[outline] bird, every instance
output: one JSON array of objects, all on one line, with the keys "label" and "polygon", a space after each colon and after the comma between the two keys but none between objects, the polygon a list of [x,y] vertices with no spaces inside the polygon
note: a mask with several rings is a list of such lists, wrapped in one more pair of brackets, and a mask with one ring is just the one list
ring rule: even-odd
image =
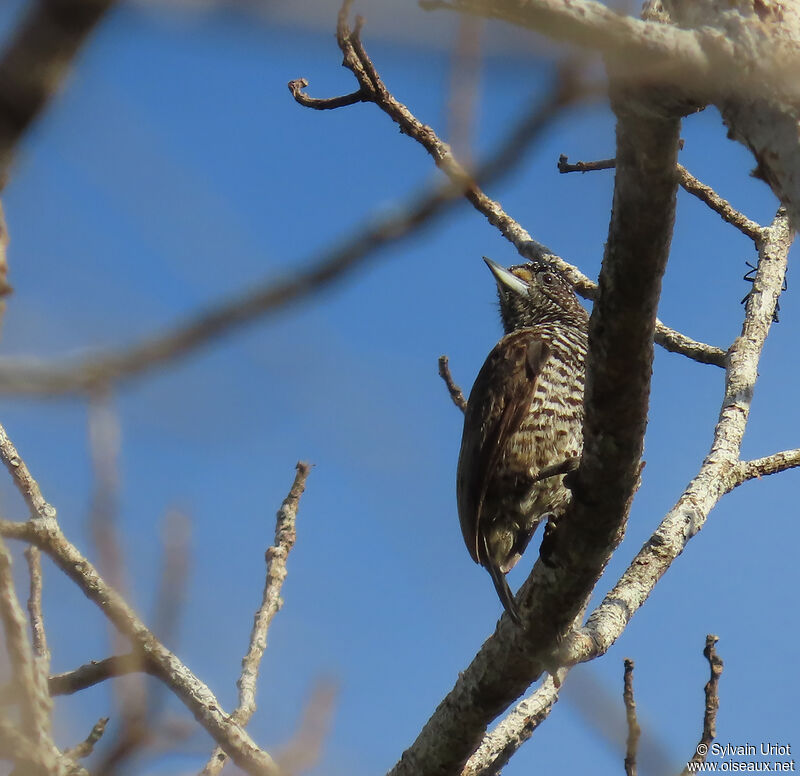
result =
[{"label": "bird", "polygon": [[466,406],[456,482],[458,515],[464,540],[473,560],[487,569],[506,612],[518,626],[523,623],[505,575],[521,557],[541,521],[558,520],[571,500],[571,492],[564,483],[565,474],[577,468],[582,449],[583,401],[589,317],[565,275],[547,260],[536,260],[507,268],[483,257],[497,282],[500,316],[505,333],[486,358],[472,388]]}]

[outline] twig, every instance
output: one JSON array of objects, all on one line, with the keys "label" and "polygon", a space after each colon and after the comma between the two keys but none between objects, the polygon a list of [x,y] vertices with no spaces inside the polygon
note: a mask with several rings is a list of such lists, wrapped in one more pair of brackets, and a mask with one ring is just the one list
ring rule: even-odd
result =
[{"label": "twig", "polygon": [[[681,187],[686,191],[699,199],[726,221],[752,240],[758,245],[764,235],[764,228],[759,224],[738,211],[734,207],[711,188],[692,175],[686,168],[678,163],[677,168]],[[561,154],[559,158],[558,167],[560,173],[597,171],[616,168],[616,159],[608,159],[590,162],[580,161],[570,165],[567,155]]]},{"label": "twig", "polygon": [[[255,696],[260,663],[267,645],[267,634],[272,619],[282,606],[281,589],[287,574],[286,562],[296,539],[296,519],[299,502],[312,467],[308,463],[298,462],[296,466],[296,476],[289,492],[277,514],[274,543],[266,552],[267,573],[262,602],[255,615],[248,650],[242,661],[242,672],[237,684],[239,691],[239,703],[231,718],[237,724],[245,726],[256,709]],[[221,770],[227,759],[225,753],[217,747],[201,772],[202,776],[213,776]]]},{"label": "twig", "polygon": [[302,91],[310,85],[306,78],[299,78],[293,80],[288,83],[288,87],[292,95],[297,102],[303,106],[317,110],[330,110],[355,104],[360,102],[369,101],[368,95],[361,89],[349,94],[337,97],[329,98],[313,98]]},{"label": "twig", "polygon": [[457,408],[464,412],[466,412],[467,402],[460,387],[454,381],[449,368],[449,359],[447,355],[443,355],[438,358],[439,370],[439,375],[444,381],[453,402]]},{"label": "twig", "polygon": [[764,227],[749,218],[737,210],[726,200],[719,195],[711,188],[694,177],[686,168],[679,164],[678,167],[680,184],[686,191],[699,199],[715,212],[725,221],[733,226],[758,245],[764,235]]},{"label": "twig", "polygon": [[[717,636],[710,634],[706,638],[706,643],[703,653],[709,663],[710,677],[704,688],[705,700],[703,726],[701,738],[689,763],[696,764],[705,762],[709,751],[709,747],[716,737],[716,718],[719,707],[718,684],[724,665],[722,660],[717,654],[716,650]],[[680,776],[688,776],[696,771],[687,765]]]},{"label": "twig", "polygon": [[259,748],[242,727],[228,716],[210,689],[152,634],[120,594],[105,582],[92,565],[64,536],[55,518],[55,511],[43,498],[36,482],[0,425],[0,458],[31,507],[32,519],[26,522],[0,521],[0,536],[17,539],[33,544],[47,554],[56,564],[133,644],[146,658],[149,671],[170,688],[204,728],[241,769],[256,776],[276,774],[275,764],[267,752]]},{"label": "twig", "polygon": [[758,268],[741,333],[730,349],[722,405],[711,447],[698,473],[617,582],[590,616],[584,627],[573,632],[562,644],[559,661],[562,666],[585,661],[605,653],[616,640],[674,560],[681,554],[689,540],[701,530],[710,512],[722,496],[745,481],[738,458],[747,421],[762,348],[769,330],[784,278],[788,253],[794,236],[785,210],[780,209],[771,225],[765,229],[765,238],[759,252]]},{"label": "twig", "polygon": [[[148,667],[141,655],[133,652],[127,654],[112,656],[99,661],[92,661],[70,671],[48,676],[48,692],[50,696],[68,695],[76,693],[109,679],[125,675],[134,672],[147,671]],[[14,702],[16,695],[14,685],[10,683],[0,688],[0,707]]]},{"label": "twig", "polygon": [[49,671],[50,655],[47,642],[42,613],[42,573],[40,551],[34,547],[28,547],[24,554],[29,567],[30,591],[27,605],[31,627],[33,652],[36,660],[41,660],[45,668],[44,673],[46,677]]},{"label": "twig", "polygon": [[641,731],[638,721],[633,688],[633,681],[634,661],[626,658],[624,662],[624,681],[623,698],[626,714],[628,732],[626,741],[625,768],[626,776],[637,776],[637,757],[638,747]]},{"label": "twig", "polygon": [[751,479],[767,476],[800,466],[800,448],[782,451],[768,456],[748,461],[740,461],[736,468],[736,485],[741,484]]},{"label": "twig", "polygon": [[616,159],[607,159],[588,162],[579,161],[576,163],[569,163],[567,155],[561,154],[558,161],[557,168],[560,173],[564,174],[572,172],[579,172],[584,173],[592,171],[597,171],[609,169],[614,169],[616,165]]},{"label": "twig", "polygon": [[96,744],[104,734],[109,718],[101,718],[93,727],[86,739],[77,745],[65,751],[64,755],[69,758],[75,760],[81,759],[89,756],[94,750]]},{"label": "twig", "polygon": [[53,768],[55,747],[50,737],[50,712],[52,705],[45,686],[37,678],[38,671],[27,635],[27,623],[17,597],[12,572],[12,557],[4,541],[0,537],[0,617],[5,635],[6,649],[15,682],[16,698],[20,711],[20,724],[25,737],[30,738],[33,749],[31,755],[41,759],[41,763]]},{"label": "twig", "polygon": [[47,642],[42,610],[42,573],[40,552],[37,548],[28,546],[24,553],[28,565],[30,584],[30,589],[27,608],[28,608],[32,641],[32,657],[33,679],[36,690],[36,695],[40,716],[45,725],[44,731],[49,737],[51,729],[52,700],[49,692],[48,679],[50,668],[51,657]]}]

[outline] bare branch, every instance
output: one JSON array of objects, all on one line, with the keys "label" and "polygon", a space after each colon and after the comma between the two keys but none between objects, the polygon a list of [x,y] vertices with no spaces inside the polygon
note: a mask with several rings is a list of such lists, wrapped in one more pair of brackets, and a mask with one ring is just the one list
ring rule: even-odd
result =
[{"label": "bare branch", "polygon": [[[255,696],[260,664],[267,645],[267,633],[272,620],[283,604],[280,594],[283,583],[287,575],[286,562],[296,539],[296,519],[299,502],[312,467],[308,463],[298,462],[296,466],[296,476],[289,492],[277,514],[274,543],[266,552],[267,573],[262,602],[255,615],[248,650],[242,661],[242,672],[237,684],[239,691],[239,703],[231,718],[235,723],[245,726],[256,709]],[[221,771],[227,759],[221,748],[217,747],[201,772],[202,776],[213,776]]]},{"label": "bare branch", "polygon": [[306,78],[299,78],[289,82],[288,87],[293,97],[300,105],[317,110],[330,110],[370,100],[367,95],[362,89],[350,94],[331,98],[314,98],[304,93],[303,89],[307,88],[309,84]]},{"label": "bare branch", "polygon": [[495,727],[492,731],[486,734],[480,746],[468,760],[460,776],[496,776],[508,762],[516,751],[530,738],[538,727],[547,717],[558,699],[559,687],[567,670],[563,670],[558,673],[558,680],[554,680],[552,676],[547,676],[541,686],[517,704]]},{"label": "bare branch", "polygon": [[[698,198],[727,222],[758,244],[763,237],[763,227],[740,212],[711,188],[692,175],[686,168],[678,164],[679,183],[684,190]],[[616,159],[607,159],[591,162],[580,161],[571,165],[566,155],[562,154],[559,158],[558,167],[560,173],[597,171],[608,169],[613,169],[616,165]]]},{"label": "bare branch", "polygon": [[[457,180],[448,184],[435,186],[413,196],[403,205],[392,209],[391,214],[372,218],[329,252],[306,263],[304,267],[282,280],[271,278],[253,284],[252,290],[220,303],[164,332],[126,349],[90,356],[78,362],[38,363],[20,359],[0,359],[0,394],[17,394],[47,398],[89,393],[119,381],[141,375],[186,356],[203,346],[259,318],[279,311],[343,279],[366,262],[382,247],[408,237],[443,214],[464,195],[465,180]],[[521,146],[535,138],[558,114],[549,95],[532,110],[478,170],[476,175],[482,182],[499,178],[513,167]]]},{"label": "bare branch", "polygon": [[42,613],[42,578],[41,559],[39,550],[34,547],[28,547],[25,551],[25,556],[29,568],[30,590],[27,608],[29,613],[32,636],[32,644],[35,660],[41,660],[45,667],[44,676],[48,675],[50,659]]},{"label": "bare branch", "polygon": [[439,376],[443,379],[448,390],[451,398],[456,407],[462,411],[462,413],[466,411],[467,402],[460,387],[454,381],[449,368],[449,358],[445,355],[441,355],[438,360],[439,368]]},{"label": "bare branch", "polygon": [[698,198],[723,219],[758,244],[763,238],[764,228],[760,225],[735,209],[729,202],[720,196],[710,187],[698,180],[682,165],[678,165],[681,186],[689,193]]},{"label": "bare branch", "polygon": [[565,665],[588,660],[606,652],[623,631],[634,614],[647,598],[661,577],[683,550],[690,539],[701,530],[710,512],[722,496],[743,482],[738,456],[749,413],[760,355],[771,324],[785,274],[788,251],[794,237],[786,212],[781,208],[770,227],[765,229],[765,239],[759,251],[758,268],[747,306],[741,334],[731,347],[726,371],[725,392],[711,448],[698,473],[600,605],[589,617],[584,627],[570,634],[561,647],[559,662]]},{"label": "bare branch", "polygon": [[626,714],[628,733],[626,742],[625,767],[626,776],[637,776],[637,757],[638,747],[641,731],[638,721],[633,688],[633,681],[634,661],[626,658],[624,662],[624,681],[623,698]]},{"label": "bare branch", "polygon": [[[718,684],[724,667],[722,659],[716,653],[717,636],[710,634],[706,637],[706,643],[703,653],[708,661],[710,670],[710,677],[705,686],[705,699],[703,728],[700,740],[689,763],[695,764],[705,762],[709,751],[709,746],[714,740],[716,736],[716,718],[719,707]],[[688,764],[680,776],[688,776],[696,771],[694,769],[690,770]]]},{"label": "bare branch", "polygon": [[55,518],[55,511],[42,497],[37,484],[8,438],[4,429],[0,425],[0,458],[32,507],[32,519],[22,524],[0,519],[0,536],[22,540],[40,547],[123,634],[127,636],[146,659],[149,671],[172,690],[206,730],[240,768],[251,774],[262,776],[276,773],[276,766],[269,754],[257,746],[243,728],[230,718],[209,688],[151,633],[119,593],[106,583],[96,570],[64,536]]},{"label": "bare branch", "polygon": [[764,457],[748,461],[740,461],[737,466],[736,485],[741,484],[752,479],[777,473],[800,466],[800,448],[780,452]]},{"label": "bare branch", "polygon": [[65,751],[64,755],[69,758],[75,760],[81,759],[89,756],[94,750],[96,744],[104,734],[109,718],[101,718],[93,727],[86,739],[79,744]]},{"label": "bare branch", "polygon": [[[505,211],[499,202],[488,197],[478,184],[486,178],[485,171],[472,178],[464,165],[456,159],[449,145],[440,139],[431,127],[418,120],[406,106],[394,98],[383,83],[360,38],[361,19],[353,32],[349,29],[347,19],[352,0],[346,0],[340,12],[337,28],[337,39],[344,57],[343,63],[354,75],[359,83],[362,100],[373,102],[400,126],[403,133],[420,143],[454,184],[464,187],[464,195],[471,203],[517,250],[525,259],[538,258],[549,260],[562,271],[585,298],[595,299],[598,286],[571,264],[534,239],[522,226]],[[551,93],[534,113],[522,123],[515,134],[519,139],[506,145],[506,154],[496,156],[495,163],[504,169],[512,164],[523,144],[540,130],[542,125],[568,105],[592,91],[578,82],[570,64],[561,68]],[[655,341],[669,351],[679,353],[702,363],[724,366],[725,353],[720,349],[695,341],[657,321]]]},{"label": "bare branch", "polygon": [[15,682],[16,698],[20,711],[20,721],[23,735],[31,740],[32,752],[48,767],[55,767],[55,748],[50,737],[50,721],[51,701],[44,684],[37,679],[38,671],[27,635],[27,623],[17,597],[12,572],[12,557],[4,541],[0,538],[0,617],[5,635],[5,645]]}]

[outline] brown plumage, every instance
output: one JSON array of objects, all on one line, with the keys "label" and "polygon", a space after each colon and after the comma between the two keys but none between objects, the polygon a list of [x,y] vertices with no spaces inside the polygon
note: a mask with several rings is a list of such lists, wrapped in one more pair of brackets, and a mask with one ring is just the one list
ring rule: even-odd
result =
[{"label": "brown plumage", "polygon": [[[506,269],[486,259],[497,281],[501,316],[506,334],[489,354],[474,383],[466,409],[457,477],[457,506],[464,540],[473,559],[488,570],[505,609],[516,623],[521,621],[505,575],[521,557],[539,523],[551,515],[557,519],[564,511],[572,495],[563,483],[564,473],[576,465],[582,450],[584,371],[588,316],[565,277],[549,263],[540,260]],[[542,477],[555,467],[560,473]]]}]

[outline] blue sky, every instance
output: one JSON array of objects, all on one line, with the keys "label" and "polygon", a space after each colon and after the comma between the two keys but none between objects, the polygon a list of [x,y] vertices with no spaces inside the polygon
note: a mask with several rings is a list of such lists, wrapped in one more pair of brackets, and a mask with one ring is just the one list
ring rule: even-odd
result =
[{"label": "blue sky", "polygon": [[[272,625],[251,733],[272,750],[290,737],[312,686],[321,677],[335,679],[340,689],[331,733],[316,774],[375,774],[392,766],[495,625],[501,610],[487,574],[472,563],[460,537],[453,484],[462,423],[436,373],[438,355],[449,353],[454,377],[467,389],[500,332],[493,283],[480,255],[511,265],[518,256],[466,202],[410,240],[385,250],[357,276],[281,314],[263,320],[152,376],[126,383],[115,399],[122,426],[120,530],[137,608],[149,618],[159,573],[163,515],[176,506],[191,518],[191,576],[175,650],[232,711],[239,665],[263,585],[263,555],[298,458],[315,463],[301,507],[282,611]],[[273,13],[156,11],[150,5],[124,5],[111,15],[85,49],[66,88],[25,141],[3,200],[11,234],[11,296],[0,345],[4,355],[65,356],[133,342],[257,281],[293,272],[356,228],[436,179],[430,158],[370,104],[321,114],[298,107],[285,88],[289,79],[306,76],[316,97],[353,90],[332,36],[337,6],[319,4],[312,26]],[[717,740],[736,744],[793,741],[799,684],[790,645],[796,642],[797,471],[746,485],[724,499],[606,658],[576,670],[552,716],[504,772],[623,773],[622,756],[583,717],[574,696],[597,700],[596,683],[613,696],[603,718],[621,717],[622,658],[637,660],[636,689],[646,740],[666,751],[674,768],[691,755],[700,733],[707,666],[701,654],[706,632],[718,633],[724,668]],[[536,238],[596,277],[607,232],[613,172],[560,176],[555,167],[560,152],[576,160],[614,155],[613,115],[600,103],[567,112],[525,156],[518,172],[489,189]],[[657,351],[644,477],[624,540],[597,590],[608,590],[694,474],[710,442],[722,394],[722,371]],[[683,192],[659,315],[690,336],[726,347],[739,331],[751,243]],[[83,401],[0,400],[0,418],[59,514],[65,532],[93,557],[87,523],[91,481]],[[366,44],[388,86],[423,120],[444,133],[455,18],[403,9],[418,27],[391,31],[386,8],[364,3]],[[793,400],[799,320],[790,269],[789,289],[764,354],[743,455],[751,458],[798,445],[800,406]],[[550,74],[534,43],[495,27],[481,74],[476,147],[489,150]],[[719,116],[711,109],[684,122],[682,163],[754,219],[768,223],[778,205],[765,185],[749,176],[753,159],[726,137]],[[107,634],[99,614],[48,564],[44,605],[56,672],[109,654]],[[113,709],[107,686],[56,703],[58,740],[70,746]],[[144,756],[132,764],[135,773],[196,772],[211,747],[199,734],[172,757]],[[24,517],[20,501],[5,481],[0,494],[3,516]],[[511,578],[517,586],[531,566],[524,559]],[[0,18],[6,30],[15,9],[4,5]],[[370,11],[385,22],[370,33]]]}]

